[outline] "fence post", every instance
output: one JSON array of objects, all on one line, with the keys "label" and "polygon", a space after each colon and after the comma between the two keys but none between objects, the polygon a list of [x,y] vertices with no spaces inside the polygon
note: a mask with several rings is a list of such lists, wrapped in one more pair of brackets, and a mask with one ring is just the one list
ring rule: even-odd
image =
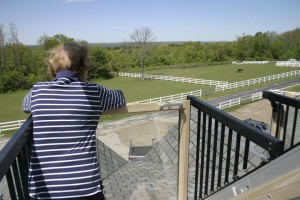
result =
[{"label": "fence post", "polygon": [[180,113],[180,119],[179,146],[179,153],[178,157],[179,161],[178,168],[178,172],[177,199],[183,200],[187,199],[188,195],[187,196],[188,186],[188,166],[189,162],[188,160],[189,156],[189,152],[190,124],[190,102],[189,100],[185,100],[184,102],[183,100],[183,108],[179,111]]}]

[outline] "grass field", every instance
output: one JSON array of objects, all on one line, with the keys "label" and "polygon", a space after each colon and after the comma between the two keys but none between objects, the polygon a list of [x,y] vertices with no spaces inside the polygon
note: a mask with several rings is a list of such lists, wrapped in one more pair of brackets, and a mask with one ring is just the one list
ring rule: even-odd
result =
[{"label": "grass field", "polygon": [[[207,66],[190,68],[186,69],[176,68],[161,69],[155,70],[145,71],[145,73],[150,74],[157,74],[161,75],[193,78],[224,81],[233,82],[256,78],[280,73],[297,70],[299,68],[280,67],[276,67],[275,64],[247,65],[237,65],[229,64],[227,65],[223,65]],[[237,73],[238,68],[243,68],[243,73]]]},{"label": "grass field", "polygon": [[164,96],[168,96],[174,94],[176,94],[198,90],[205,88],[207,90],[215,90],[212,87],[199,85],[182,83],[165,81],[155,80],[143,80],[131,78],[120,77],[116,77],[112,80],[97,81],[98,84],[108,87],[112,89],[119,89],[123,91],[126,97],[126,100],[128,103],[131,102]]},{"label": "grass field", "polygon": [[[191,84],[173,82],[149,80],[143,80],[131,78],[117,77],[109,80],[98,80],[95,82],[110,88],[123,90],[126,97],[127,103],[131,102],[175,94],[202,89],[202,99],[206,98],[204,94],[209,94],[208,98],[211,98],[224,95],[235,92],[263,86],[263,85],[253,85],[249,87],[239,88],[235,90],[226,91],[221,93],[214,94],[214,87]],[[177,76],[204,79],[229,81],[230,82],[243,80],[280,73],[288,71],[293,71],[297,69],[291,68],[275,67],[275,64],[269,64],[267,65],[226,65],[210,66],[190,68],[181,69],[177,68],[162,69],[147,71],[145,73]],[[0,117],[0,122],[12,121],[27,118],[28,115],[23,113],[21,109],[22,100],[28,91],[19,91],[12,93],[0,94],[0,104],[1,108]],[[285,80],[286,79],[265,83],[264,85],[271,85]],[[245,72],[237,74],[236,70],[239,68],[243,68]],[[294,77],[288,79],[294,79]]]},{"label": "grass field", "polygon": [[0,122],[14,121],[17,120],[26,119],[28,116],[29,115],[22,112],[22,106],[21,108],[23,98],[27,93],[29,91],[19,91],[17,92],[1,94],[0,95],[0,118]]}]

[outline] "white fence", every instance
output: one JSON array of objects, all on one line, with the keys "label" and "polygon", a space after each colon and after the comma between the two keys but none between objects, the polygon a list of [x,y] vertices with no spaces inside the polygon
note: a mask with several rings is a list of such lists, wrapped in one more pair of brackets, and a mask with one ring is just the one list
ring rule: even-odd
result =
[{"label": "white fence", "polygon": [[11,130],[15,130],[19,128],[20,128],[20,126],[26,121],[24,120],[16,120],[18,121],[13,121],[0,123],[0,134],[5,131]]},{"label": "white fence", "polygon": [[161,102],[168,102],[177,101],[181,101],[187,98],[187,95],[192,95],[200,97],[202,94],[202,90],[195,90],[197,91],[192,91],[190,92],[177,94],[166,96],[155,98],[139,101],[133,102],[129,104],[140,104],[144,103]]},{"label": "white fence", "polygon": [[268,61],[243,61],[241,62],[233,61],[232,64],[267,64],[270,62]]},{"label": "white fence", "polygon": [[252,95],[242,99],[242,98],[233,99],[228,101],[222,102],[221,102],[217,108],[220,109],[229,108],[234,106],[239,105],[242,103],[240,102],[246,100],[250,99],[253,101],[251,102],[262,99],[262,92],[257,92],[259,93],[252,94]]},{"label": "white fence", "polygon": [[260,92],[258,93],[252,94],[251,98],[252,100],[253,101],[262,99],[262,94],[264,93]]},{"label": "white fence", "polygon": [[240,105],[241,101],[241,98],[236,98],[238,99],[234,99],[227,101],[219,103],[221,104],[217,107],[220,109],[222,109],[232,107],[238,105]]},{"label": "white fence", "polygon": [[240,87],[248,86],[250,85],[259,84],[271,81],[280,79],[289,77],[294,76],[300,75],[300,70],[296,70],[296,71],[287,72],[279,74],[262,77],[251,79],[250,79],[243,81],[237,82],[221,85],[217,85],[215,90],[216,92],[233,89]]},{"label": "white fence", "polygon": [[[198,97],[202,96],[202,91],[200,90],[196,90],[198,91],[193,91],[185,93],[183,93],[167,96],[160,97],[151,99],[145,100],[129,103],[130,104],[138,104],[156,102],[164,102],[181,101],[186,99],[187,95],[191,95],[198,96]],[[242,98],[233,99],[228,101],[222,102],[219,104],[218,108],[221,109],[232,107],[238,105],[240,105],[242,100],[252,99],[252,101],[258,100],[262,99],[262,91],[258,93],[253,94],[249,97],[245,98],[241,99]],[[0,133],[3,133],[4,131],[11,130],[15,130],[19,128],[26,121],[24,120],[16,120],[18,121],[13,121],[0,123]],[[284,94],[285,91],[280,91],[274,90],[274,92],[279,92]],[[299,93],[298,93],[294,95],[300,95]]]},{"label": "white fence", "polygon": [[[169,81],[186,83],[193,84],[199,84],[212,86],[228,84],[228,82],[224,81],[209,80],[201,79],[188,78],[182,77],[164,76],[160,75],[156,75],[144,74],[144,79],[161,80]],[[142,74],[130,73],[124,73],[120,72],[119,75],[121,77],[140,78],[142,78]]]},{"label": "white fence", "polygon": [[300,61],[277,61],[276,64],[276,66],[283,67],[300,67]]}]

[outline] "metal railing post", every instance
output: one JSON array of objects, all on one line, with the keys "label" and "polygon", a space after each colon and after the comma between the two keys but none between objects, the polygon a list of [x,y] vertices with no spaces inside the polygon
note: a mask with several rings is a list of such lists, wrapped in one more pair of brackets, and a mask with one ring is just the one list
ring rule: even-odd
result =
[{"label": "metal railing post", "polygon": [[188,195],[187,196],[188,186],[188,166],[189,162],[188,157],[189,159],[189,148],[190,128],[190,100],[187,100],[183,101],[183,109],[180,110],[180,123],[179,148],[179,152],[178,159],[179,157],[178,170],[178,182],[177,199],[182,200],[187,199]]}]

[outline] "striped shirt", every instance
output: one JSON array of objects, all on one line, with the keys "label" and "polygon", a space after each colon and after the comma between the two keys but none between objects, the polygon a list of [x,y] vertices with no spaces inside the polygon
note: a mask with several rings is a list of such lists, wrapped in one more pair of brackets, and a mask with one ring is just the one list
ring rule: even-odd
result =
[{"label": "striped shirt", "polygon": [[23,110],[26,112],[31,112],[33,117],[33,142],[29,173],[29,193],[31,197],[38,199],[58,199],[90,196],[101,191],[100,180],[100,167],[96,155],[96,129],[101,114],[108,109],[118,108],[125,105],[125,99],[122,91],[109,89],[94,83],[80,82],[75,75],[70,71],[66,70],[58,73],[56,79],[50,82],[44,82],[34,85],[31,91],[25,98],[23,102]]}]

